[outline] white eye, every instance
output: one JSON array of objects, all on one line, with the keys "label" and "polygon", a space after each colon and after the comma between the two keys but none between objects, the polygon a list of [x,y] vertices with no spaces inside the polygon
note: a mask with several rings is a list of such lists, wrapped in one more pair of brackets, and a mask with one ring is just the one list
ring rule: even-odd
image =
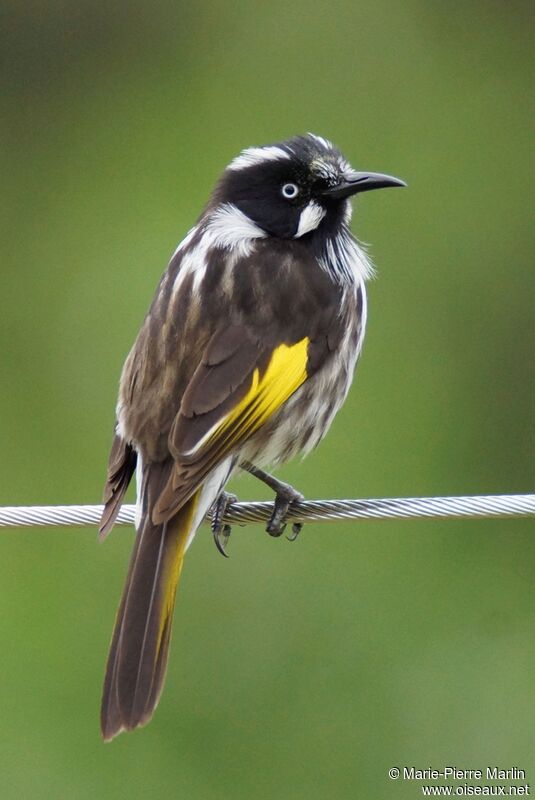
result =
[{"label": "white eye", "polygon": [[293,199],[299,194],[299,189],[297,185],[293,183],[287,183],[282,186],[281,192],[283,196],[287,199]]}]

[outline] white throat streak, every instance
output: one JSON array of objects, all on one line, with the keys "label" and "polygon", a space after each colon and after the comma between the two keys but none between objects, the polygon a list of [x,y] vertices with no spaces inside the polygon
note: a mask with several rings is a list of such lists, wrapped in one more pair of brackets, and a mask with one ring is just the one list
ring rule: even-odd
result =
[{"label": "white throat streak", "polygon": [[338,282],[343,285],[361,283],[373,277],[375,273],[373,265],[366,252],[363,245],[359,244],[352,235],[348,228],[344,226],[335,236],[327,238],[324,243],[323,250],[318,260],[321,267],[331,275]]}]

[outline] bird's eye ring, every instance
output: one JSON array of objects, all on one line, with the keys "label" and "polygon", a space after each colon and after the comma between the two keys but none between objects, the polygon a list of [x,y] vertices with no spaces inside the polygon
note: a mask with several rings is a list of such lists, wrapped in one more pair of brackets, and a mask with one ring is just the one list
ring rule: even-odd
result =
[{"label": "bird's eye ring", "polygon": [[281,191],[284,198],[289,199],[294,199],[298,195],[299,191],[298,186],[293,183],[285,183],[282,187]]}]

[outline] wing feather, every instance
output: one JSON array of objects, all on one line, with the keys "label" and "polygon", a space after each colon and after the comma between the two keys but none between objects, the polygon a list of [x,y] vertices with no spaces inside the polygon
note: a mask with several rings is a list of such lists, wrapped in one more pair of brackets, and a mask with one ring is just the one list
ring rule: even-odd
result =
[{"label": "wing feather", "polygon": [[113,527],[129,484],[136,467],[137,459],[136,451],[115,432],[109,459],[106,484],[104,494],[104,508],[99,530],[99,535],[101,539],[105,538]]},{"label": "wing feather", "polygon": [[153,511],[153,522],[160,523],[170,518],[193,493],[214,466],[235,451],[264,424],[307,379],[307,369],[309,338],[304,337],[297,341],[265,344],[253,339],[242,326],[232,326],[213,337],[183,397],[182,403],[170,433],[169,446],[175,461],[174,470]]}]

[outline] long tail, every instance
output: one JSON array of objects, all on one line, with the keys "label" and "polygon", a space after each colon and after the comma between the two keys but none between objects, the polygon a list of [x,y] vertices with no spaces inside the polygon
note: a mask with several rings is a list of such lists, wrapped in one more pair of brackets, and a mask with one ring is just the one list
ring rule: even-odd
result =
[{"label": "long tail", "polygon": [[193,526],[198,524],[197,508],[202,488],[189,499],[172,520],[161,525],[154,525],[151,520],[150,510],[152,503],[147,503],[147,492],[143,492],[143,511],[117,616],[107,664],[101,709],[101,729],[104,740],[109,740],[123,730],[131,730],[149,721],[157,705],[163,686],[167,664],[174,602],[186,548],[194,533]]}]

